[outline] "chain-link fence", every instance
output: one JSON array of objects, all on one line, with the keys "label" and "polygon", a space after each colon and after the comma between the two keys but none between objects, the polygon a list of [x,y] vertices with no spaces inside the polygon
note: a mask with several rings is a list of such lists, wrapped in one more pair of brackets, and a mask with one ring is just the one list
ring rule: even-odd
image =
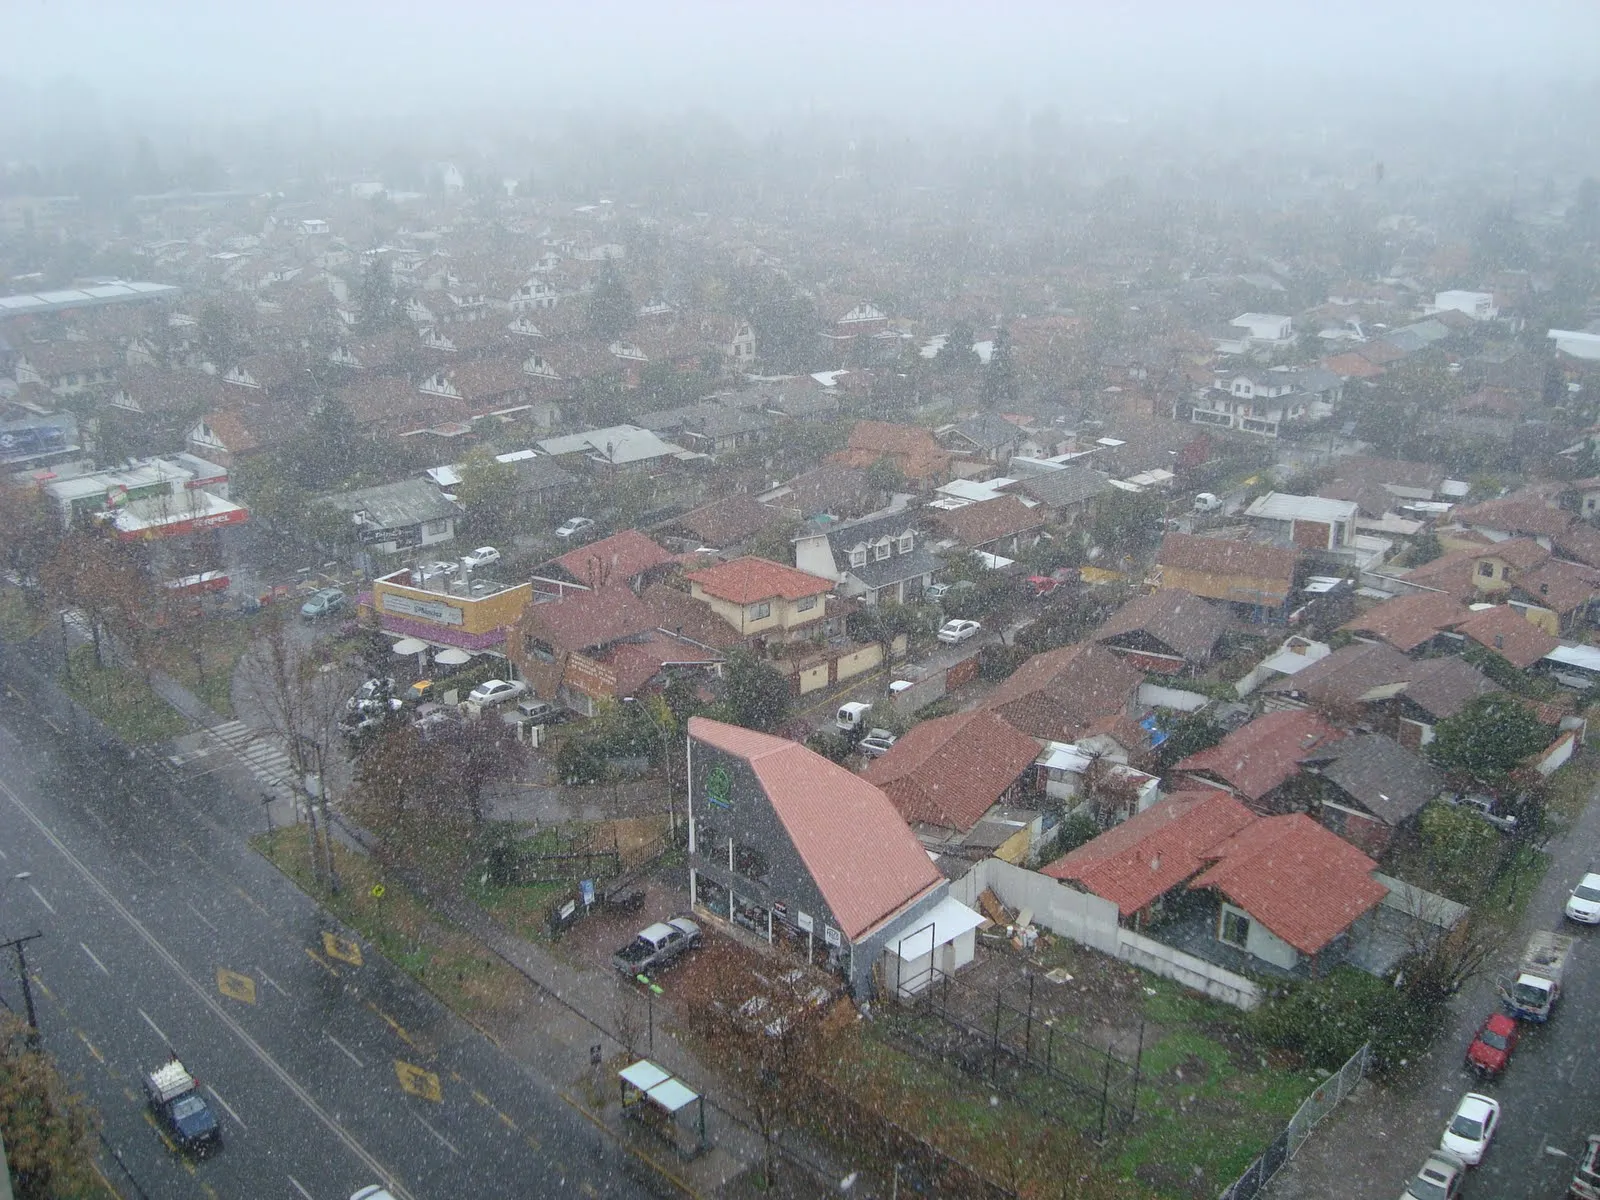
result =
[{"label": "chain-link fence", "polygon": [[1301,1148],[1315,1126],[1344,1099],[1365,1074],[1370,1061],[1370,1043],[1364,1045],[1336,1072],[1318,1086],[1264,1151],[1235,1182],[1221,1193],[1219,1200],[1251,1200],[1260,1195],[1278,1170]]}]

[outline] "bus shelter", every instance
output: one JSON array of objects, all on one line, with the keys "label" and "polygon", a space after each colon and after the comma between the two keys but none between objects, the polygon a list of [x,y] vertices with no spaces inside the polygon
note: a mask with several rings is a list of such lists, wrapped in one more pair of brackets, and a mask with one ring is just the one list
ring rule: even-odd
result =
[{"label": "bus shelter", "polygon": [[619,1071],[623,1115],[637,1120],[673,1147],[680,1156],[686,1159],[694,1158],[707,1148],[704,1105],[704,1098],[658,1065],[648,1060],[639,1060]]}]

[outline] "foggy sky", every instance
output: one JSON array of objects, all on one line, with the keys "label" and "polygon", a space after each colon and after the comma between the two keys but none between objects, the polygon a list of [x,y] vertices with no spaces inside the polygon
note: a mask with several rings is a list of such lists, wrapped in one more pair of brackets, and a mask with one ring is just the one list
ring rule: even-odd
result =
[{"label": "foggy sky", "polygon": [[273,0],[249,4],[194,0],[6,0],[0,10],[12,49],[0,74],[45,102],[77,88],[109,115],[131,120],[183,115],[247,118],[276,111],[315,111],[328,121],[527,106],[597,107],[667,115],[702,106],[740,123],[807,111],[896,117],[986,115],[1004,104],[1057,104],[1106,115],[1215,102],[1293,107],[1312,91],[1323,104],[1398,92],[1445,105],[1543,83],[1594,77],[1593,50],[1600,42],[1600,6],[1589,0],[1537,0],[1519,5],[1472,0],[1345,1],[1174,0],[977,4],[813,0],[780,4],[710,0],[546,5],[484,0]]}]

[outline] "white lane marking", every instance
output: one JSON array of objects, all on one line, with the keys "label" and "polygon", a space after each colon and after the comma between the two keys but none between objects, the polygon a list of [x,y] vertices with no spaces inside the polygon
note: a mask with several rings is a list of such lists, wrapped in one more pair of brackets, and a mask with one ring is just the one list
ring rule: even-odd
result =
[{"label": "white lane marking", "polygon": [[232,1107],[217,1091],[213,1086],[207,1084],[206,1089],[212,1096],[243,1130],[249,1128]]},{"label": "white lane marking", "polygon": [[164,1033],[148,1014],[142,1009],[138,1009],[139,1014],[162,1041],[164,1044],[171,1045],[170,1041]]},{"label": "white lane marking", "polygon": [[281,996],[288,997],[288,993],[269,976],[258,967],[256,972],[264,982],[278,992]]},{"label": "white lane marking", "polygon": [[199,920],[203,923],[215,933],[220,933],[217,926],[204,916],[192,902],[186,900],[185,903]]},{"label": "white lane marking", "polygon": [[325,1032],[324,1033],[325,1038],[348,1057],[357,1067],[364,1067],[363,1062],[350,1050],[330,1034]]},{"label": "white lane marking", "polygon": [[437,1140],[454,1155],[459,1156],[461,1152],[446,1138],[440,1133],[428,1122],[418,1114],[413,1111],[409,1114]]},{"label": "white lane marking", "polygon": [[[228,1030],[333,1134],[400,1200],[415,1200],[414,1196],[347,1130],[235,1019],[211,993],[210,988],[188,972],[177,958],[112,892],[109,887],[66,846],[45,821],[26,804],[13,789],[0,780],[0,792],[51,844],[56,851],[95,889],[117,914],[169,967]],[[140,1010],[140,1015],[153,1027],[157,1028],[147,1015]]]},{"label": "white lane marking", "polygon": [[65,736],[67,732],[54,718],[49,715],[44,715],[42,720],[59,736]]},{"label": "white lane marking", "polygon": [[92,809],[86,809],[85,811],[89,817],[93,820],[104,830],[109,831],[109,825],[99,813]]},{"label": "white lane marking", "polygon": [[8,861],[8,857],[2,849],[0,849],[0,861]]},{"label": "white lane marking", "polygon": [[35,897],[52,915],[56,915],[56,911],[51,903],[30,883],[27,888]]},{"label": "white lane marking", "polygon": [[153,866],[136,851],[129,850],[129,855],[148,871],[152,874],[159,874]]},{"label": "white lane marking", "polygon": [[310,1192],[292,1175],[288,1175],[288,1178],[293,1187],[307,1200],[314,1200]]},{"label": "white lane marking", "polygon": [[84,952],[101,972],[109,977],[111,973],[109,971],[103,963],[84,943],[80,942],[80,947]]}]

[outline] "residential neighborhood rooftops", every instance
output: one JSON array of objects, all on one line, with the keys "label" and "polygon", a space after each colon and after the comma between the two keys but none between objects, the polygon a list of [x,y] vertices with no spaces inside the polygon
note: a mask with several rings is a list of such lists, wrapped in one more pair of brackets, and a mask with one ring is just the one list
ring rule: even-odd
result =
[{"label": "residential neighborhood rooftops", "polygon": [[1444,631],[1456,628],[1469,616],[1469,610],[1452,595],[1438,592],[1420,592],[1386,601],[1341,626],[1345,630],[1379,639],[1403,653],[1409,653]]},{"label": "residential neighborhood rooftops", "polygon": [[943,878],[894,806],[880,788],[798,743],[698,716],[689,719],[689,736],[748,763],[799,855],[848,939],[855,941],[914,900],[940,885]]},{"label": "residential neighborhood rooftops", "polygon": [[1388,889],[1371,875],[1377,864],[1355,847],[1301,813],[1259,818],[1205,853],[1213,865],[1189,884],[1192,889],[1213,887],[1283,941],[1304,954],[1315,954],[1385,898]]},{"label": "residential neighborhood rooftops", "polygon": [[1172,888],[1179,886],[1209,864],[1203,853],[1258,819],[1255,813],[1224,791],[1209,789],[1179,791],[1042,868],[1044,875],[1076,884],[1092,894],[1116,903],[1122,917],[1133,915]]},{"label": "residential neighborhood rooftops", "polygon": [[379,529],[396,530],[434,520],[459,517],[462,510],[455,502],[442,495],[438,488],[425,479],[411,479],[319,497],[320,502],[363,519],[363,523]]},{"label": "residential neighborhood rooftops", "polygon": [[1158,568],[1173,568],[1180,571],[1225,576],[1235,576],[1282,582],[1285,596],[1293,579],[1297,557],[1294,550],[1226,538],[1215,538],[1179,533],[1166,533],[1155,557]]},{"label": "residential neighborhood rooftops", "polygon": [[775,598],[794,600],[828,593],[835,585],[833,581],[756,556],[746,556],[684,576],[705,594],[736,604],[745,605]]},{"label": "residential neighborhood rooftops", "polygon": [[572,550],[550,561],[559,566],[572,580],[591,587],[627,582],[653,568],[663,566],[674,561],[674,556],[641,533],[629,528],[593,543]]},{"label": "residential neighborhood rooftops", "polygon": [[1231,624],[1227,615],[1211,603],[1179,588],[1168,588],[1136,597],[1122,606],[1093,633],[1094,641],[1101,642],[1135,632],[1147,633],[1194,663],[1202,663],[1210,659],[1218,641]]},{"label": "residential neighborhood rooftops", "polygon": [[976,710],[919,722],[867,768],[863,777],[883,789],[906,820],[964,832],[969,831],[1034,762],[1039,750],[1033,738],[1016,730],[992,713]]},{"label": "residential neighborhood rooftops", "polygon": [[1338,523],[1353,520],[1359,508],[1354,501],[1331,499],[1315,496],[1305,496],[1273,491],[1259,497],[1247,507],[1244,516],[1270,520]]},{"label": "residential neighborhood rooftops", "polygon": [[1004,486],[1006,491],[1023,494],[1053,508],[1066,508],[1083,503],[1110,489],[1109,476],[1099,471],[1070,464],[1064,464],[1055,470],[1049,470],[1017,480]]},{"label": "residential neighborhood rooftops", "polygon": [[1500,655],[1517,668],[1526,669],[1547,655],[1559,645],[1559,639],[1536,626],[1510,605],[1497,605],[1470,612],[1457,627],[1457,632]]},{"label": "residential neighborhood rooftops", "polygon": [[1183,758],[1173,766],[1176,771],[1188,773],[1200,783],[1207,777],[1225,784],[1246,800],[1258,802],[1299,772],[1301,761],[1316,750],[1344,736],[1342,732],[1311,710],[1282,710],[1261,715],[1226,736],[1219,744]]},{"label": "residential neighborhood rooftops", "polygon": [[1037,654],[1021,665],[991,693],[982,706],[1034,738],[1072,742],[1101,719],[1125,716],[1144,675],[1117,653],[1089,641]]},{"label": "residential neighborhood rooftops", "polygon": [[1444,777],[1436,768],[1389,737],[1375,733],[1359,733],[1307,754],[1306,760],[1316,763],[1318,772],[1387,824],[1397,826],[1411,817],[1443,791]]}]

